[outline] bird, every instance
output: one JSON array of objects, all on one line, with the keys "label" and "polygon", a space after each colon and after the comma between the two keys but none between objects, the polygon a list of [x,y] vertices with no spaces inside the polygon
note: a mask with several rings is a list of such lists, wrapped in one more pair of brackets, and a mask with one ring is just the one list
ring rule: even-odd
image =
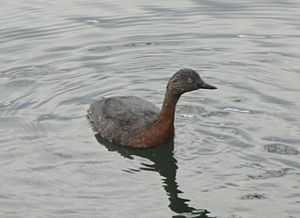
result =
[{"label": "bird", "polygon": [[174,124],[176,104],[181,96],[185,93],[200,89],[217,89],[216,87],[205,82],[202,79],[195,70],[189,68],[185,68],[177,71],[169,80],[167,84],[162,108],[160,110],[152,103],[141,98],[133,96],[117,96],[106,98],[93,102],[88,109],[87,116],[93,128],[101,137],[110,142],[121,146],[125,146],[133,148],[145,149],[173,142],[175,133]]}]

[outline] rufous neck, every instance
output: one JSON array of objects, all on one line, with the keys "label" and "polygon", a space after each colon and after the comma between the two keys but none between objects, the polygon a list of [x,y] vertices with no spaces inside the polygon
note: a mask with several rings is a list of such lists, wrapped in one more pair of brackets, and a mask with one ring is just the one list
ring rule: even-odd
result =
[{"label": "rufous neck", "polygon": [[173,126],[174,121],[176,106],[177,103],[179,99],[179,96],[172,95],[172,94],[167,88],[164,100],[161,111],[159,115],[159,119],[164,121],[165,122],[171,123]]}]

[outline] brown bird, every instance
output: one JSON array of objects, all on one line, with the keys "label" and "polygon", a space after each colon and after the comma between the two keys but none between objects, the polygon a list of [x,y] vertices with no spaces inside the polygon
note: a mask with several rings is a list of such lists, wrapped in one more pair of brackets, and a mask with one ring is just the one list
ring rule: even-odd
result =
[{"label": "brown bird", "polygon": [[167,85],[162,109],[160,110],[152,103],[137,97],[131,96],[119,96],[107,98],[104,98],[91,104],[87,116],[95,130],[105,139],[113,143],[134,148],[148,148],[172,142],[174,137],[174,127],[175,107],[181,95],[185,93],[199,89],[215,89],[217,88],[204,82],[196,71],[189,69],[181,69],[174,74],[170,79]]}]

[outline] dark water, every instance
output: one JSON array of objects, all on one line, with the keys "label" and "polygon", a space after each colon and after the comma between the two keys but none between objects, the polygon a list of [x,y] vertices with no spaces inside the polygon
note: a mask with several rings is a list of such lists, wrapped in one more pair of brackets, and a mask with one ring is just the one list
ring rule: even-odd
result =
[{"label": "dark water", "polygon": [[[28,0],[14,1],[3,0],[0,10],[0,217],[43,217],[47,216],[86,217],[186,217],[267,218],[291,218],[300,217],[300,13],[300,1],[158,1],[51,1]],[[138,151],[120,148],[97,140],[85,116],[89,103],[103,96],[124,95],[135,95],[161,105],[167,80],[177,69],[188,67],[198,70],[204,79],[220,88],[215,91],[199,91],[187,94],[179,102],[176,118],[176,135],[174,147],[162,147],[145,151]]]}]

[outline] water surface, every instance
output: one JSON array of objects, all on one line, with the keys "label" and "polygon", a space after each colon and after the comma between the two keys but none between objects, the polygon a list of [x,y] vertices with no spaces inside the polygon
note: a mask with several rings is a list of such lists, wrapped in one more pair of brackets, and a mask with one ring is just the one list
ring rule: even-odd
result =
[{"label": "water surface", "polygon": [[[0,217],[24,217],[67,216],[86,217],[90,216],[109,217],[233,217],[296,218],[300,213],[300,69],[300,3],[296,1],[166,1],[160,2],[134,1],[54,1],[22,0],[17,2],[11,1],[2,1],[0,9],[0,147]],[[179,101],[176,117],[176,134],[174,146],[164,147],[142,151],[131,150],[108,144],[96,138],[85,116],[90,103],[104,96],[125,95],[139,96],[161,106],[167,81],[174,72],[183,67],[189,67],[198,71],[205,80],[219,88],[215,91],[202,90],[186,94]]]}]

